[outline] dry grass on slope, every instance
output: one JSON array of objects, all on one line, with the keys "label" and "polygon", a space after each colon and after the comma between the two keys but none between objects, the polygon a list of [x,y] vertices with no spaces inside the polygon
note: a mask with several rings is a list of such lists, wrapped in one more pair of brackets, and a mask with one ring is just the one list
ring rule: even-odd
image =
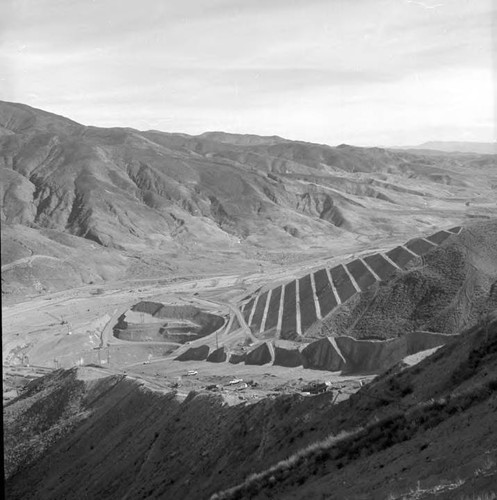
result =
[{"label": "dry grass on slope", "polygon": [[[497,393],[497,313],[483,319],[479,326],[466,331],[458,343],[441,349],[433,356],[417,366],[397,374],[392,370],[373,384],[371,389],[367,387],[351,398],[351,412],[369,409],[370,418],[365,426],[336,436],[332,435],[301,450],[264,471],[250,476],[242,483],[212,496],[211,500],[253,498],[276,498],[301,487],[311,478],[321,477],[333,470],[332,474],[337,475],[361,460],[367,460],[393,447],[429,433],[452,418],[460,419],[487,404],[491,407]],[[429,392],[421,386],[427,372],[431,377],[437,364],[445,373],[437,383],[431,385]],[[452,363],[451,369],[444,363],[448,358]],[[297,494],[294,498],[306,498]],[[322,498],[340,498],[331,496]]]},{"label": "dry grass on slope", "polygon": [[395,338],[401,334],[418,330],[443,333],[453,333],[473,325],[481,315],[497,307],[497,219],[466,226],[459,235],[454,236],[421,258],[414,259],[407,270],[398,272],[392,280],[375,284],[366,291],[353,297],[323,320],[323,332],[331,332],[335,335],[348,335],[359,339],[366,338],[382,339]]},{"label": "dry grass on slope", "polygon": [[419,404],[408,412],[398,411],[398,413],[376,422],[372,422],[364,428],[335,436],[331,436],[300,451],[263,472],[249,476],[243,484],[212,496],[211,500],[218,500],[251,498],[281,482],[289,482],[293,484],[300,485],[324,468],[324,462],[333,461],[337,469],[341,469],[357,459],[364,458],[411,439],[417,434],[435,427],[455,413],[462,412],[488,399],[497,389],[497,377],[491,381],[452,397],[442,398]]}]

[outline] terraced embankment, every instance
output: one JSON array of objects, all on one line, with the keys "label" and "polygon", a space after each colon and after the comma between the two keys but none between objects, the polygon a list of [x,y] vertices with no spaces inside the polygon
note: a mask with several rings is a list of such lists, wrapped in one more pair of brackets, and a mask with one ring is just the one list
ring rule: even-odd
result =
[{"label": "terraced embankment", "polygon": [[425,238],[417,238],[386,252],[372,254],[332,268],[323,268],[290,282],[268,290],[261,289],[243,301],[240,305],[244,318],[254,334],[262,338],[274,338],[290,340],[304,340],[312,327],[358,293],[367,291],[373,284],[390,280],[406,269],[410,263],[435,249],[451,237],[460,233],[462,227],[455,227],[446,231],[442,230]]},{"label": "terraced embankment", "polygon": [[388,368],[407,356],[432,349],[453,341],[451,333],[465,327],[480,315],[497,307],[497,222],[477,222],[465,228],[456,227],[422,238],[417,238],[385,252],[371,254],[331,268],[323,268],[290,282],[269,289],[261,288],[243,300],[239,306],[243,317],[253,334],[262,341],[251,348],[242,347],[232,351],[224,346],[211,352],[207,346],[191,348],[185,359],[227,361],[231,363],[272,364],[290,367],[297,366],[321,370],[352,372],[377,372]]}]

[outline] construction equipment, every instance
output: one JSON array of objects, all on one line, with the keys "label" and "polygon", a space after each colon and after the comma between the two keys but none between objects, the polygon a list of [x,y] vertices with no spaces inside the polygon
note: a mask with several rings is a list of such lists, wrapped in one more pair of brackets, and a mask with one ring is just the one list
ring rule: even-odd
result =
[{"label": "construction equipment", "polygon": [[60,322],[61,325],[65,325],[68,324],[68,323],[69,322],[62,317],[63,316],[59,317],[51,313],[44,311],[45,313],[46,314],[50,316]]},{"label": "construction equipment", "polygon": [[44,311],[45,313],[46,314],[50,316],[60,322],[59,324],[62,325],[66,325],[67,329],[67,335],[71,335],[72,333],[72,328],[70,323],[66,320],[65,320],[63,316],[59,317],[51,313]]}]

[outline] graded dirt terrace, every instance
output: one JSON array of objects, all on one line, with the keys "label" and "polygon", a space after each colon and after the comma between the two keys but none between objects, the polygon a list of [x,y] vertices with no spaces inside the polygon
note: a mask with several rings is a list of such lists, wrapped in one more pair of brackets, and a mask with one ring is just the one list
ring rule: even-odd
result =
[{"label": "graded dirt terrace", "polygon": [[443,230],[426,237],[412,239],[403,245],[397,246],[383,253],[373,253],[333,267],[327,267],[306,275],[297,280],[278,287],[256,293],[253,297],[247,298],[239,305],[245,320],[255,335],[263,338],[271,336],[288,340],[305,337],[307,332],[313,324],[327,316],[331,311],[358,293],[366,291],[375,283],[388,281],[399,270],[405,270],[410,262],[430,252],[454,235],[458,235],[462,229],[459,225],[447,230]]},{"label": "graded dirt terrace", "polygon": [[[309,266],[327,265],[353,257],[350,246],[343,255],[338,248],[326,255],[289,266],[267,265],[264,272],[204,276],[133,280],[97,285],[89,285],[67,291],[40,295],[27,301],[3,306],[3,365],[31,365],[55,369],[87,364],[96,364],[116,370],[130,370],[153,374],[157,364],[161,375],[174,378],[184,374],[192,363],[183,363],[173,360],[187,349],[202,345],[209,345],[211,354],[217,347],[224,346],[235,352],[257,342],[250,329],[242,326],[244,322],[235,306],[241,298],[270,282],[292,280],[308,271]],[[142,300],[184,307],[191,306],[224,319],[227,323],[217,331],[185,345],[171,341],[133,342],[117,338],[113,331],[120,318]],[[200,381],[195,387],[209,385],[211,378],[239,373],[242,378],[254,378],[270,391],[286,381],[337,379],[337,373],[301,369],[291,369],[269,365],[260,367],[219,363],[201,362],[203,368],[196,379]],[[267,384],[265,373],[276,375],[277,383]],[[268,320],[273,322],[277,319],[274,314]]]},{"label": "graded dirt terrace", "polygon": [[[400,258],[383,243],[376,252],[347,253],[312,261],[314,272],[309,275],[309,264],[305,263],[289,267],[273,266],[264,273],[218,275],[121,282],[102,286],[89,286],[39,297],[28,302],[4,307],[3,365],[31,365],[55,369],[90,364],[166,380],[188,388],[202,389],[228,377],[237,377],[254,381],[259,388],[250,387],[239,399],[248,400],[276,390],[300,390],[304,381],[317,380],[344,383],[350,392],[359,386],[348,381],[370,376],[421,350],[429,350],[452,340],[448,336],[419,332],[388,342],[374,342],[339,336],[331,342],[302,342],[296,324],[311,326],[318,316],[323,319],[335,306],[349,298],[344,291],[350,286],[355,294],[371,285],[366,275],[389,281],[392,269],[386,269],[386,265],[399,267]],[[447,231],[440,231],[421,239],[413,239],[404,246],[397,246],[401,241],[388,241],[390,248],[412,248],[409,261],[458,235],[460,226]],[[186,316],[207,318],[217,318],[205,335],[195,335],[196,327]],[[160,329],[169,322],[173,332],[160,335]],[[270,335],[279,326],[281,333],[276,339]],[[199,372],[191,378],[185,377],[189,369]],[[285,325],[292,325],[291,335],[285,335]],[[134,329],[122,328],[127,318]],[[287,284],[267,289],[274,282]],[[169,314],[178,317],[172,322],[166,318]],[[269,334],[261,335],[267,326]]]},{"label": "graded dirt terrace", "polygon": [[[193,305],[217,315],[229,317],[231,311],[229,301],[236,300],[269,279],[276,279],[299,272],[299,265],[286,269],[276,266],[262,274],[258,272],[252,274],[246,273],[240,276],[231,274],[214,276],[176,278],[172,279],[136,280],[98,285],[91,285],[67,291],[41,295],[24,302],[3,306],[3,335],[2,340],[3,364],[16,365],[28,364],[51,368],[67,368],[83,363],[101,363],[103,367],[109,362],[111,367],[123,368],[134,363],[141,363],[150,359],[161,359],[179,347],[179,344],[163,342],[131,342],[118,339],[112,334],[119,317],[140,301],[147,300],[170,304]],[[246,334],[239,333],[229,339],[236,343],[246,341]],[[215,337],[211,336],[207,341],[215,345]]]}]

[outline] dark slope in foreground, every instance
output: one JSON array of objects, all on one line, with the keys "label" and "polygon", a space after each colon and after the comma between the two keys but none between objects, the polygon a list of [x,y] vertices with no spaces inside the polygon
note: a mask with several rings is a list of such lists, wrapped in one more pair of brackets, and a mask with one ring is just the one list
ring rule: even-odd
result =
[{"label": "dark slope in foreground", "polygon": [[[249,406],[226,406],[220,396],[192,393],[182,403],[172,394],[155,392],[136,380],[120,376],[97,376],[100,370],[88,368],[59,371],[31,383],[25,393],[4,407],[6,468],[7,475],[6,494],[9,499],[45,498],[151,498],[204,499],[221,490],[226,491],[212,498],[385,498],[390,494],[402,494],[411,488],[432,489],[439,485],[455,485],[453,489],[436,497],[448,499],[456,493],[490,492],[497,480],[497,434],[494,429],[497,407],[497,318],[495,314],[461,335],[455,343],[444,347],[418,365],[407,369],[398,366],[381,376],[343,403],[333,406],[331,393],[307,398],[296,395],[265,400]],[[254,471],[262,474],[245,480]],[[428,493],[415,498],[431,498]]]},{"label": "dark slope in foreground", "polygon": [[[486,202],[497,179],[495,157],[480,155],[426,155],[375,148],[336,147],[246,135],[208,133],[196,136],[119,128],[106,129],[81,125],[67,119],[20,104],[0,102],[0,189],[2,225],[7,227],[2,242],[2,264],[11,266],[4,280],[4,292],[51,290],[138,273],[156,276],[160,262],[169,262],[158,271],[165,275],[186,264],[181,261],[220,255],[252,258],[257,253],[274,252],[281,261],[310,249],[324,251],[338,244],[340,248],[376,240],[396,234],[410,234],[461,219],[467,215],[466,200]],[[74,249],[74,238],[87,240],[96,263],[80,262],[81,256]],[[115,258],[116,266],[107,266],[108,255]],[[21,259],[42,255],[28,263]],[[54,263],[66,268],[62,274]],[[162,257],[147,260],[150,255]]]},{"label": "dark slope in foreground", "polygon": [[334,435],[303,450],[260,474],[251,475],[240,485],[212,496],[212,500],[252,498],[333,499],[353,498],[357,500],[380,499],[438,499],[449,500],[479,494],[478,498],[492,498],[497,491],[497,433],[495,427],[495,417],[497,409],[497,316],[496,312],[478,325],[463,333],[459,342],[443,348],[416,366],[402,371],[390,370],[345,402],[340,409],[356,427],[346,433]]}]

